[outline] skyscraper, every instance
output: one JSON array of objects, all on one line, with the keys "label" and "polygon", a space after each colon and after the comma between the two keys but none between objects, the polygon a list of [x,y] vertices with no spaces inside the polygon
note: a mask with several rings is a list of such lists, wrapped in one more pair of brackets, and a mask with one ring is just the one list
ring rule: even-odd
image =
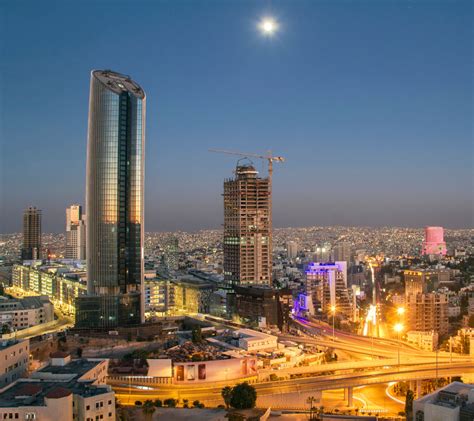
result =
[{"label": "skyscraper", "polygon": [[349,267],[351,260],[351,244],[346,242],[342,242],[335,245],[332,252],[333,256],[332,255],[333,259],[334,262],[339,261],[345,261]]},{"label": "skyscraper", "polygon": [[224,280],[232,285],[271,285],[272,261],[271,193],[269,178],[260,178],[252,164],[238,164],[235,173],[235,178],[225,180],[224,185]]},{"label": "skyscraper", "polygon": [[86,207],[87,221],[87,263],[88,295],[78,299],[76,322],[77,327],[93,327],[104,328],[136,324],[143,321],[143,288],[144,188],[145,91],[129,77],[109,70],[92,72],[90,86],[89,119],[87,151]]},{"label": "skyscraper", "polygon": [[41,211],[35,207],[30,207],[24,210],[23,219],[23,243],[21,251],[21,258],[24,260],[28,260],[41,259]]},{"label": "skyscraper", "polygon": [[67,259],[84,260],[86,256],[86,229],[85,216],[82,212],[82,206],[78,205],[72,205],[66,209],[66,247],[65,256]]}]

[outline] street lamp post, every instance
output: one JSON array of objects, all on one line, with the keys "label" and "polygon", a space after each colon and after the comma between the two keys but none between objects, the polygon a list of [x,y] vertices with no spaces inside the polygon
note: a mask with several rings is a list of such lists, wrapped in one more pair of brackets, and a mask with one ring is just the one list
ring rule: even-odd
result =
[{"label": "street lamp post", "polygon": [[333,305],[331,307],[332,318],[333,336],[333,343],[335,340],[335,317],[336,307],[337,306]]},{"label": "street lamp post", "polygon": [[398,347],[397,351],[398,357],[398,369],[400,369],[400,345],[401,347],[400,340],[400,334],[403,330],[403,326],[401,323],[397,323],[394,327],[394,329],[397,333],[398,341]]}]

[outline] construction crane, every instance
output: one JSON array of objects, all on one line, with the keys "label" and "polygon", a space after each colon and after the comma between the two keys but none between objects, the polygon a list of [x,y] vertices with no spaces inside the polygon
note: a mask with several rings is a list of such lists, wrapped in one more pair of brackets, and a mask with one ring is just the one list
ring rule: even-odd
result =
[{"label": "construction crane", "polygon": [[209,149],[209,152],[221,153],[240,156],[249,158],[250,157],[257,158],[268,161],[268,173],[270,184],[272,180],[273,168],[273,162],[284,162],[286,158],[279,156],[272,156],[270,150],[268,155],[262,155],[251,153],[244,153],[235,151],[231,151],[218,149]]}]

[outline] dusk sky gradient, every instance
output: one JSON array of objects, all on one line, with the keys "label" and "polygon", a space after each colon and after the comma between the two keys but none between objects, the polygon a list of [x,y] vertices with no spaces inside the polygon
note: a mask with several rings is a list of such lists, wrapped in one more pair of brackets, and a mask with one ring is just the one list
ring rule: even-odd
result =
[{"label": "dusk sky gradient", "polygon": [[[231,0],[145,1],[44,1],[4,0],[0,2],[1,71],[0,233],[21,231],[22,210],[32,204],[43,210],[43,232],[64,232],[66,205],[84,202],[89,81],[91,69],[110,69],[130,75],[147,93],[145,227],[146,231],[191,230],[219,227],[223,221],[222,191],[224,178],[232,176],[236,158],[207,152],[210,147],[261,153],[271,149],[288,161],[274,165],[274,227],[321,225],[418,226],[473,227],[473,14],[471,1],[310,0],[264,1]],[[257,30],[258,19],[271,14],[280,22],[280,29],[274,38],[264,38]],[[260,162],[255,162],[259,171],[267,168]]]}]

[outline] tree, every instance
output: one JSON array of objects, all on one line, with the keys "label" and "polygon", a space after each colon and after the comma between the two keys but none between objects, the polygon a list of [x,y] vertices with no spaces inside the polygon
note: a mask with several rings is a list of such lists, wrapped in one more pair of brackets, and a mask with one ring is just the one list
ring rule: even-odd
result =
[{"label": "tree", "polygon": [[83,349],[79,347],[78,349],[77,347],[77,354],[78,358],[82,358],[83,353]]},{"label": "tree", "polygon": [[3,324],[2,327],[2,332],[0,333],[4,334],[8,334],[11,333],[11,330],[9,325],[7,324]]},{"label": "tree", "polygon": [[226,408],[229,409],[231,402],[233,390],[232,389],[230,386],[225,386],[221,391],[221,395],[224,401]]},{"label": "tree", "polygon": [[135,406],[142,406],[142,402],[138,400],[136,401],[135,402]]},{"label": "tree", "polygon": [[232,390],[232,395],[230,403],[233,408],[240,409],[249,409],[255,407],[257,396],[256,389],[252,386],[246,382],[236,385]]},{"label": "tree", "polygon": [[166,399],[163,402],[164,405],[170,408],[172,408],[176,407],[177,403],[178,403],[176,399],[170,398]]},{"label": "tree", "polygon": [[142,411],[144,415],[146,420],[151,420],[154,412],[156,411],[156,408],[154,406],[152,401],[150,400],[146,400],[143,405],[142,407]]},{"label": "tree", "polygon": [[156,399],[154,402],[154,406],[158,408],[163,406],[163,402],[159,399]]},{"label": "tree", "polygon": [[412,390],[408,389],[406,395],[405,408],[405,412],[408,420],[412,418],[413,404],[414,397],[414,393]]},{"label": "tree", "polygon": [[187,399],[183,399],[183,408],[189,408],[189,400]]},{"label": "tree", "polygon": [[201,326],[197,325],[192,331],[192,342],[194,343],[198,343],[202,342],[202,331]]}]

